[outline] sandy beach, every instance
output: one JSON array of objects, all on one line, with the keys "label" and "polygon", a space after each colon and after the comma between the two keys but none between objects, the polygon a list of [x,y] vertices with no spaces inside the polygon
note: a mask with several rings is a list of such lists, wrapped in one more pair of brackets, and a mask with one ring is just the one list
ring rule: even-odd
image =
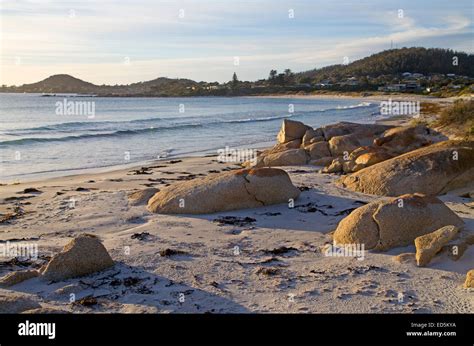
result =
[{"label": "sandy beach", "polygon": [[[10,220],[0,225],[0,244],[30,244],[38,247],[39,259],[20,261],[3,258],[0,264],[0,276],[14,270],[39,268],[73,238],[84,233],[92,234],[100,238],[115,263],[114,267],[92,275],[55,282],[49,282],[37,277],[8,288],[16,293],[24,293],[43,308],[79,313],[113,312],[156,313],[188,312],[235,313],[255,312],[310,313],[473,313],[474,305],[473,293],[462,287],[466,274],[474,262],[474,247],[470,247],[459,260],[453,261],[445,254],[438,255],[427,267],[418,267],[413,257],[401,261],[396,255],[415,252],[415,246],[399,247],[386,252],[365,251],[363,258],[345,257],[327,257],[324,247],[332,243],[331,234],[342,219],[355,209],[369,202],[386,198],[350,191],[335,184],[338,176],[319,172],[320,167],[309,165],[283,166],[293,183],[302,192],[291,209],[285,204],[204,215],[167,215],[150,213],[144,205],[132,205],[127,197],[133,192],[152,187],[159,189],[186,181],[242,168],[238,164],[218,162],[215,155],[161,160],[145,166],[5,185],[0,188],[0,214],[12,213],[14,209],[20,212]],[[470,198],[460,197],[465,190],[457,190],[438,197],[464,221],[468,232],[474,232],[474,202]],[[72,293],[76,302],[86,297],[90,303],[70,303]]]},{"label": "sandy beach", "polygon": [[222,344],[289,345],[473,344],[474,306],[474,55],[473,1],[418,0],[394,4],[384,1],[233,1],[199,0],[127,2],[8,0],[1,3],[0,131],[0,346],[19,344],[149,344],[151,339],[166,345]]}]

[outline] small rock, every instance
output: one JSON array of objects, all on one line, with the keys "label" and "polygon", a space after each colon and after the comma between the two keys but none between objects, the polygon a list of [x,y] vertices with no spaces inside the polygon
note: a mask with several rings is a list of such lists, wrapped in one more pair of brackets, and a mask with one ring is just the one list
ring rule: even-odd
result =
[{"label": "small rock", "polygon": [[474,269],[472,270],[471,270],[467,273],[466,278],[464,285],[465,288],[474,288]]},{"label": "small rock", "polygon": [[79,305],[87,307],[93,306],[98,304],[98,302],[96,298],[92,296],[87,296],[83,298],[82,298],[79,300],[73,302],[72,305]]},{"label": "small rock", "polygon": [[393,260],[398,263],[415,263],[416,261],[416,257],[415,253],[403,253],[394,257]]},{"label": "small rock", "polygon": [[431,260],[442,248],[446,244],[454,238],[458,234],[459,230],[456,226],[450,225],[441,228],[431,233],[420,236],[415,239],[416,253],[416,258],[418,266],[424,266],[428,264]]},{"label": "small rock", "polygon": [[32,278],[39,276],[39,272],[35,270],[28,270],[24,271],[17,271],[11,272],[0,278],[0,287],[9,287]]},{"label": "small rock", "polygon": [[337,173],[342,172],[343,168],[344,161],[340,156],[332,161],[330,165],[324,168],[323,167],[322,173]]},{"label": "small rock", "polygon": [[148,188],[146,189],[134,192],[128,195],[128,200],[131,205],[135,206],[140,205],[147,204],[149,199],[154,196],[158,191],[159,193],[159,189],[155,188]]},{"label": "small rock", "polygon": [[47,280],[58,281],[70,278],[91,274],[109,268],[115,264],[107,251],[98,238],[89,234],[82,234],[71,241],[65,246],[61,252],[52,257],[42,274]]}]

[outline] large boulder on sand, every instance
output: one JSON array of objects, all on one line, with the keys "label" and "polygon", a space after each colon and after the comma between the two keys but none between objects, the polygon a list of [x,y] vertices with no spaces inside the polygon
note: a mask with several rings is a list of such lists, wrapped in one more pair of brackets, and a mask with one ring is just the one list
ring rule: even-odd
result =
[{"label": "large boulder on sand", "polygon": [[366,167],[370,166],[375,164],[389,159],[393,156],[383,151],[372,151],[374,152],[370,152],[362,154],[355,159],[355,163],[358,164],[363,165]]},{"label": "large boulder on sand", "polygon": [[327,141],[336,136],[341,136],[351,134],[356,134],[360,137],[374,137],[379,135],[390,128],[391,126],[376,124],[365,124],[346,122],[339,122],[339,123],[328,125],[323,127],[322,130],[324,136]]},{"label": "large boulder on sand", "polygon": [[431,233],[420,236],[415,239],[416,255],[416,259],[418,266],[426,266],[437,253],[450,241],[458,234],[459,230],[456,226],[449,225],[441,228]]},{"label": "large boulder on sand", "polygon": [[374,139],[374,146],[382,147],[393,154],[397,155],[405,153],[436,142],[440,141],[442,137],[438,133],[424,125],[418,125],[414,126],[406,126],[391,128],[386,131],[378,138]]},{"label": "large boulder on sand", "polygon": [[70,278],[91,274],[108,268],[114,265],[114,262],[101,242],[97,237],[89,234],[82,234],[65,245],[61,252],[53,256],[42,273],[43,277],[52,281],[58,281]]},{"label": "large boulder on sand", "polygon": [[301,122],[285,119],[282,124],[282,126],[277,136],[278,143],[285,143],[297,139],[302,139],[305,134],[307,130],[312,129],[306,125]]},{"label": "large boulder on sand", "polygon": [[274,146],[274,148],[273,152],[279,152],[294,149],[299,149],[301,145],[302,141],[301,139],[297,139],[284,143],[280,143]]},{"label": "large boulder on sand", "polygon": [[312,143],[324,140],[323,133],[321,129],[320,128],[316,129],[311,128],[307,130],[302,138],[302,146],[304,147]]},{"label": "large boulder on sand", "polygon": [[372,202],[356,209],[339,223],[333,237],[335,244],[364,244],[366,249],[387,250],[393,247],[411,245],[417,237],[430,233],[444,226],[453,225],[460,228],[464,224],[462,220],[442,202],[435,197],[431,197],[418,194],[400,196],[392,199]]},{"label": "large boulder on sand", "polygon": [[361,146],[361,144],[355,135],[351,135],[336,136],[332,137],[329,141],[329,148],[331,155],[335,157],[338,156],[343,155],[347,152],[347,155],[357,148]]},{"label": "large boulder on sand", "polygon": [[269,149],[262,152],[261,156],[266,156],[272,154],[281,152],[294,149],[299,149],[301,145],[301,139],[297,139],[284,143],[277,143],[276,145]]},{"label": "large boulder on sand", "polygon": [[329,148],[328,143],[324,141],[320,141],[309,145],[305,148],[309,155],[311,160],[322,159],[320,158],[326,157],[330,157],[331,155]]},{"label": "large boulder on sand", "polygon": [[307,152],[303,149],[292,149],[287,151],[273,153],[259,157],[255,166],[253,167],[270,167],[279,166],[300,165],[305,165],[308,161],[308,157]]},{"label": "large boulder on sand", "polygon": [[231,210],[252,208],[281,203],[287,203],[289,199],[296,199],[300,192],[292,183],[287,173],[283,170],[271,168],[255,168],[228,172],[199,179],[177,183],[158,192],[148,203],[148,208],[151,212],[167,214],[205,214]]},{"label": "large boulder on sand", "polygon": [[361,146],[354,150],[350,153],[349,158],[350,160],[354,160],[358,158],[360,156],[364,154],[369,153],[375,152],[379,150],[372,146]]},{"label": "large boulder on sand", "polygon": [[474,185],[474,141],[445,141],[421,148],[413,151],[373,165],[348,176],[341,178],[338,183],[351,190],[371,194],[389,196],[396,196],[401,194],[418,192],[428,195],[438,195],[462,187]]},{"label": "large boulder on sand", "polygon": [[301,144],[301,139],[296,139],[285,143],[279,143],[271,148],[261,152],[255,160],[244,162],[242,166],[246,168],[251,168],[276,166],[295,165],[306,164],[308,157],[305,151],[300,148]]}]

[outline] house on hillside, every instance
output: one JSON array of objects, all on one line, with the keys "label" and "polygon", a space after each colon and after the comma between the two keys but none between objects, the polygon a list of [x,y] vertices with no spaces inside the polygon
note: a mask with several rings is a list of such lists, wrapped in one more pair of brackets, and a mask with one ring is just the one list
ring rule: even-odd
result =
[{"label": "house on hillside", "polygon": [[378,91],[392,92],[396,92],[405,91],[406,89],[406,84],[392,84],[388,85],[382,86],[378,88]]},{"label": "house on hillside", "polygon": [[345,81],[338,83],[338,85],[343,86],[358,86],[359,84],[359,82],[356,77],[349,77],[351,78],[347,78]]}]

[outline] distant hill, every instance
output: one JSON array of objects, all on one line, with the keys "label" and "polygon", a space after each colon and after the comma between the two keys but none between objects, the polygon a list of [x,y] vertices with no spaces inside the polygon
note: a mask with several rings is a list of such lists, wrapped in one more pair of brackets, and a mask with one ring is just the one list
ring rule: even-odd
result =
[{"label": "distant hill", "polygon": [[26,92],[58,93],[92,93],[96,91],[99,87],[93,84],[79,79],[66,74],[57,74],[59,75],[54,75],[36,83],[28,84],[21,86],[21,91]]},{"label": "distant hill", "polygon": [[[270,78],[252,82],[235,81],[221,84],[217,83],[198,82],[187,79],[174,79],[162,77],[147,81],[123,85],[96,85],[76,78],[66,74],[53,75],[39,82],[20,86],[0,87],[0,92],[20,92],[53,94],[68,93],[93,94],[103,96],[224,96],[275,94],[293,92],[307,92],[317,90],[318,86],[322,81],[329,80],[335,90],[370,91],[377,90],[378,86],[397,82],[404,72],[419,73],[424,75],[437,74],[452,74],[474,78],[474,55],[447,49],[413,47],[387,50],[353,62],[346,65],[333,65],[298,73],[280,74],[273,79]],[[472,80],[468,78],[450,78],[438,75],[437,81],[429,81],[425,78],[421,83],[422,88],[435,87],[432,89],[449,88],[449,84],[456,84],[454,90],[461,90],[472,84]],[[352,82],[348,87],[345,82],[349,77]],[[457,56],[457,65],[452,63]]]},{"label": "distant hill", "polygon": [[135,83],[129,85],[124,87],[127,92],[132,93],[139,93],[144,95],[151,94],[157,96],[168,96],[181,95],[187,91],[191,92],[193,87],[197,87],[200,83],[187,79],[173,79],[162,77],[152,80],[143,82]]},{"label": "distant hill", "polygon": [[59,93],[75,93],[86,94],[109,95],[143,95],[170,96],[178,92],[182,93],[186,90],[192,90],[192,87],[198,85],[197,82],[187,79],[173,79],[162,77],[153,80],[125,85],[96,85],[82,80],[66,74],[57,74],[49,77],[39,82],[24,85],[17,87],[15,91],[19,92],[40,93],[54,94]]},{"label": "distant hill", "polygon": [[[414,48],[406,48],[387,50],[353,62],[346,65],[333,65],[318,69],[297,73],[296,78],[301,82],[319,82],[326,79],[340,79],[346,77],[367,77],[365,76],[377,77],[383,75],[394,75],[406,72],[412,72],[421,73],[425,75],[434,73],[445,74],[453,73],[459,75],[474,77],[474,55],[447,49],[433,48],[428,49],[424,48],[412,47]],[[453,65],[453,57],[458,57],[458,65]]]}]

